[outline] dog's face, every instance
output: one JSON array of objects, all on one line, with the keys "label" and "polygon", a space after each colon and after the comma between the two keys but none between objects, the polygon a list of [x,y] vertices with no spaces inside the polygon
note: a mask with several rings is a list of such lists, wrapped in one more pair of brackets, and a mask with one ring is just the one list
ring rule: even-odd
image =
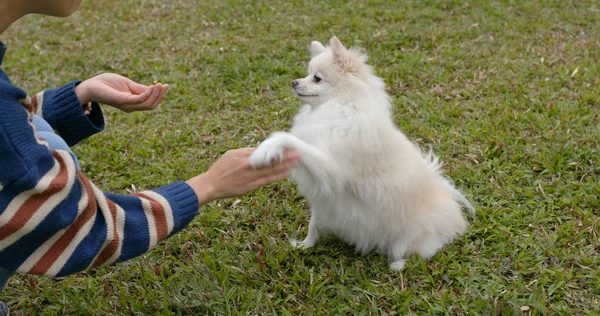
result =
[{"label": "dog's face", "polygon": [[371,68],[365,64],[366,59],[366,55],[359,53],[357,49],[353,49],[347,50],[342,44],[337,37],[333,37],[330,42],[330,46],[326,47],[318,41],[313,41],[309,49],[312,58],[308,67],[308,76],[301,79],[297,79],[292,82],[292,87],[295,93],[305,102],[314,107],[318,106],[341,94],[347,95],[368,79],[366,78],[371,72]]}]

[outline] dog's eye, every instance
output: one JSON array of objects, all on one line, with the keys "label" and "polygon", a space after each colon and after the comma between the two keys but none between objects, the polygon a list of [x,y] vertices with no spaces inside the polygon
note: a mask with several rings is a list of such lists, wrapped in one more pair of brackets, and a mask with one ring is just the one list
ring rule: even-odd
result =
[{"label": "dog's eye", "polygon": [[322,80],[321,77],[320,77],[317,75],[316,74],[313,78],[313,81],[316,83],[320,82]]}]

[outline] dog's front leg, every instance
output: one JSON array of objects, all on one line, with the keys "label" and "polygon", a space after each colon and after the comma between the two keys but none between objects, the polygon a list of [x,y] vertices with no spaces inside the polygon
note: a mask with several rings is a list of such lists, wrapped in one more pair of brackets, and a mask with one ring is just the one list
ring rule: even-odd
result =
[{"label": "dog's front leg", "polygon": [[283,153],[285,149],[294,149],[300,152],[301,156],[299,162],[304,165],[307,169],[315,178],[322,179],[331,184],[335,179],[339,179],[340,174],[332,159],[324,152],[315,146],[310,144],[287,132],[275,132],[267,139],[260,144],[256,150],[250,157],[250,165],[254,167],[266,166],[278,159],[280,162],[283,158]]}]

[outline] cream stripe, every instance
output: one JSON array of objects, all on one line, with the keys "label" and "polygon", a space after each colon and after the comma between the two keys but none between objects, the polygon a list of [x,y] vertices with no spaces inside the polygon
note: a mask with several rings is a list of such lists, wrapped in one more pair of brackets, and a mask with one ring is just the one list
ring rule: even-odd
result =
[{"label": "cream stripe", "polygon": [[90,263],[86,269],[91,268],[94,262],[95,262],[102,251],[105,248],[110,244],[113,239],[114,234],[113,227],[113,220],[110,209],[106,200],[104,193],[98,188],[95,185],[91,184],[94,192],[95,197],[97,201],[98,208],[99,208],[101,213],[102,213],[106,223],[107,232],[107,236],[102,246],[98,251],[96,255]]},{"label": "cream stripe", "polygon": [[[34,135],[38,144],[43,145],[49,148],[50,148],[49,144],[44,140],[37,137],[37,130],[35,126],[32,122],[32,115],[35,114],[41,117],[43,117],[42,112],[42,106],[44,97],[43,96],[44,92],[41,92],[34,96],[35,99],[36,97],[37,105],[37,111],[34,113],[28,111],[28,122],[33,129]],[[28,102],[27,104],[31,105],[33,103],[28,95],[29,100],[24,102]]]},{"label": "cream stripe", "polygon": [[29,107],[32,101],[30,96],[28,94],[25,98],[21,99],[18,101],[22,106]]},{"label": "cream stripe", "polygon": [[165,212],[166,220],[167,218],[168,231],[169,235],[173,230],[174,226],[174,222],[173,211],[167,199],[165,198],[161,195],[153,191],[143,191],[145,192],[140,192],[152,198],[157,201],[163,206]]},{"label": "cream stripe", "polygon": [[148,200],[144,198],[140,198],[147,221],[148,225],[149,241],[149,245],[148,250],[153,249],[156,245],[158,241],[158,236],[155,218],[152,211],[151,204]]},{"label": "cream stripe", "polygon": [[32,189],[21,193],[12,200],[8,205],[2,214],[0,214],[0,223],[7,223],[13,218],[15,214],[26,201],[33,195],[43,191],[47,190],[50,184],[58,174],[60,170],[60,166],[57,161],[52,168],[39,180],[37,185]]},{"label": "cream stripe", "polygon": [[74,252],[84,238],[88,235],[92,228],[96,218],[95,212],[94,214],[77,233],[73,240],[61,255],[57,259],[53,265],[48,269],[47,275],[52,276],[56,276],[64,266],[71,257]]},{"label": "cream stripe", "polygon": [[[116,230],[116,234],[120,237],[117,248],[114,253],[110,258],[97,267],[102,267],[113,263],[120,257],[122,250],[123,240],[124,236],[125,214],[124,210],[117,204],[115,204],[116,208],[117,225]],[[86,269],[90,269],[104,249],[113,241],[113,239],[107,240],[108,242],[105,241],[103,247],[99,250],[97,254]],[[109,231],[112,231],[112,226],[110,226]],[[112,233],[111,236],[115,236]]]},{"label": "cream stripe", "polygon": [[[0,250],[4,249],[35,229],[52,211],[53,209],[67,197],[71,190],[75,179],[75,165],[71,156],[68,152],[60,150],[55,152],[61,156],[65,163],[67,170],[67,182],[64,188],[50,197],[50,198],[43,203],[31,218],[27,221],[23,227],[0,242]],[[40,183],[32,190],[20,194],[16,199],[22,196],[28,198],[37,193],[45,191],[48,187],[50,183],[56,176],[52,170],[57,166],[60,170],[60,163],[55,162],[55,166],[41,179],[45,180],[47,176],[54,174],[49,183],[43,183],[40,187]],[[12,200],[7,209],[2,215],[3,216],[8,212],[9,219],[13,217],[18,209],[12,210],[10,209],[13,205]],[[16,202],[14,206],[20,206],[28,199],[21,199]],[[0,218],[0,222],[4,222],[5,218]]]},{"label": "cream stripe", "polygon": [[42,117],[43,117],[42,113],[42,108],[44,97],[44,92],[40,92],[34,96],[37,100],[37,109],[36,114]]},{"label": "cream stripe", "polygon": [[[35,252],[29,256],[27,260],[17,269],[17,270],[25,273],[29,271],[40,259],[55,243],[59,238],[63,236],[67,229],[63,229],[58,232],[45,242],[41,246],[37,248]],[[88,200],[87,193],[83,185],[80,180],[79,182],[82,189],[82,193],[81,198],[78,204],[78,213],[74,221],[80,216],[82,212],[85,208]]]}]

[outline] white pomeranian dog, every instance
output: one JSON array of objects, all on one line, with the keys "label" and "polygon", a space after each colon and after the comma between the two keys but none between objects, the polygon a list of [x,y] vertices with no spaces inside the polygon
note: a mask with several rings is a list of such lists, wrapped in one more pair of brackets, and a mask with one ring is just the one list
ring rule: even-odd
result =
[{"label": "white pomeranian dog", "polygon": [[290,176],[297,183],[299,192],[309,200],[311,207],[311,216],[306,239],[292,242],[293,247],[312,247],[323,234],[330,233],[353,245],[362,253],[376,250],[389,255],[391,270],[402,270],[409,255],[417,253],[427,260],[442,247],[466,230],[467,223],[462,213],[463,207],[474,214],[474,208],[460,191],[455,188],[442,174],[438,160],[432,153],[424,154],[394,124],[391,111],[391,102],[382,79],[376,76],[372,68],[366,64],[367,57],[356,48],[346,49],[337,37],[333,37],[328,48],[314,40],[309,48],[312,58],[308,67],[308,77],[292,81],[293,91],[306,103],[296,116],[290,132],[276,132],[260,144],[250,158],[250,164],[254,167],[269,165],[274,160],[281,159],[285,149],[296,149],[301,155],[298,166],[290,171]]}]

